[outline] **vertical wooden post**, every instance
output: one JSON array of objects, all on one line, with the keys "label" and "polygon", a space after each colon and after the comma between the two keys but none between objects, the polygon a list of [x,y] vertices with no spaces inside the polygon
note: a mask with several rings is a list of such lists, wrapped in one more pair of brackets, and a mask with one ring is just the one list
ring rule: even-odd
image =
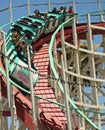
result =
[{"label": "vertical wooden post", "polygon": [[10,84],[10,104],[11,108],[10,106],[11,110],[11,114],[12,118],[11,125],[11,130],[17,130],[17,119],[16,108],[15,103],[14,92],[13,85]]},{"label": "vertical wooden post", "polygon": [[[38,111],[37,108],[38,107],[36,99],[37,100],[36,96],[35,98],[33,91],[34,93],[33,88],[33,82],[32,77],[32,73],[31,69],[32,71],[31,67],[30,56],[29,46],[27,46],[28,60],[29,76],[30,78],[30,86],[31,94],[32,108],[33,122],[38,122],[37,121],[38,117],[37,118],[38,114],[37,116]],[[36,130],[38,130],[38,129],[37,125],[35,127]],[[37,123],[35,123],[36,125]]]},{"label": "vertical wooden post", "polygon": [[11,107],[10,104],[10,87],[9,76],[8,65],[7,52],[7,47],[6,49],[7,45],[6,40],[5,41],[4,47],[5,49],[5,60],[6,70],[6,74],[7,86],[7,94],[8,98],[9,108]]},{"label": "vertical wooden post", "polygon": [[[90,16],[88,13],[87,17],[88,29],[88,34],[87,32],[88,36],[87,39],[88,37],[87,41],[88,39],[88,48],[91,52],[92,53],[88,54],[89,56],[89,60],[90,72],[90,76],[95,79],[94,80],[94,81],[91,81],[92,85],[92,86],[96,86],[96,82],[95,82],[96,77],[95,62],[94,47],[94,45],[92,39],[92,34],[91,23]],[[96,105],[98,109],[98,90],[97,87],[92,87],[92,93],[93,95],[95,107]],[[100,114],[97,114],[98,122],[98,126],[101,130],[101,120],[100,122],[101,119]],[[98,111],[100,110],[96,110]]]},{"label": "vertical wooden post", "polygon": [[48,0],[48,11],[50,11],[50,0]]},{"label": "vertical wooden post", "polygon": [[9,0],[9,4],[10,14],[10,22],[11,24],[13,20],[12,11],[12,0]]},{"label": "vertical wooden post", "polygon": [[[101,10],[101,0],[98,0],[98,6],[100,12]],[[100,20],[101,22],[104,21],[103,15],[101,13],[100,15]]]},{"label": "vertical wooden post", "polygon": [[64,64],[63,60],[64,62],[63,57],[63,55],[61,55],[62,71],[62,72],[64,83],[64,96],[66,109],[67,125],[69,127],[66,129],[71,130],[72,130],[71,119],[70,105],[67,98],[68,93],[67,90],[68,90],[67,87],[66,75],[65,74]]},{"label": "vertical wooden post", "polygon": [[72,0],[72,5],[75,13],[76,8],[75,7],[75,2],[76,1]]},{"label": "vertical wooden post", "polygon": [[27,1],[28,5],[27,3],[28,7],[28,15],[30,15],[30,0]]}]

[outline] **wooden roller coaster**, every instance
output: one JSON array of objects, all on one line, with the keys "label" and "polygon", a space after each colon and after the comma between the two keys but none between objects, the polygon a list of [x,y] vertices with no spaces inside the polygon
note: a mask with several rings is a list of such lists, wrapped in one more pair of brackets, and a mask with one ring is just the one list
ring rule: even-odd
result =
[{"label": "wooden roller coaster", "polygon": [[[32,15],[27,16],[23,17],[12,23],[11,27],[6,35],[6,37],[1,30],[1,34],[3,34],[2,40],[0,42],[0,55],[1,53],[0,62],[0,130],[8,130],[7,117],[12,116],[11,130],[23,130],[27,129],[34,130],[78,130],[101,130],[104,124],[104,101],[101,105],[99,102],[101,96],[105,97],[105,94],[101,87],[105,81],[104,67],[105,47],[105,21],[95,22],[91,22],[91,17],[101,16],[100,15],[100,12],[94,12],[87,15],[80,16],[76,13],[72,16],[68,13],[62,14],[58,12],[56,13],[48,12],[48,19],[44,19],[44,14],[40,12],[40,17]],[[87,17],[87,23],[77,23],[78,17]],[[101,39],[99,44],[95,44],[94,41],[101,34]],[[104,11],[102,10],[101,15],[104,15]],[[17,125],[17,120],[18,122],[18,128]]]}]

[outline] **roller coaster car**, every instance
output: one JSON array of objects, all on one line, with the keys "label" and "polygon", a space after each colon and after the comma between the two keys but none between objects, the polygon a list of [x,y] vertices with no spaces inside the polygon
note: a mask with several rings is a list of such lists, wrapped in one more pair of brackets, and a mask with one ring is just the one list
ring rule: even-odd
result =
[{"label": "roller coaster car", "polygon": [[[62,14],[57,14],[50,12],[48,12],[48,19],[46,21],[48,20],[49,21],[49,25],[48,28],[46,28],[45,32],[48,33],[46,32],[52,32],[57,28],[60,23],[62,18]],[[48,31],[48,30],[49,30],[50,31]]]},{"label": "roller coaster car", "polygon": [[32,20],[27,17],[22,17],[21,19],[27,22],[33,23],[32,22]]},{"label": "roller coaster car", "polygon": [[46,24],[44,20],[44,19],[37,17],[33,15],[29,15],[28,19],[31,19],[32,21],[32,22],[31,26],[35,26],[34,25],[38,27],[38,31],[37,36],[40,36],[44,31],[44,30]]},{"label": "roller coaster car", "polygon": [[[11,32],[15,31],[21,34],[22,29],[23,28],[19,26],[14,24],[14,26],[12,23],[11,29],[10,27]],[[22,32],[22,34],[23,34],[23,33]]]},{"label": "roller coaster car", "polygon": [[[32,23],[37,22],[38,22],[42,24],[43,24],[43,28],[40,33],[37,33],[37,35],[45,34],[53,32],[62,22],[62,17],[64,16],[60,13],[56,13],[48,12],[48,18],[46,19],[44,19],[44,13],[40,13],[40,17],[36,17],[35,15],[30,15],[25,19],[25,23],[27,21],[34,22]],[[32,26],[35,24],[31,24]]]},{"label": "roller coaster car", "polygon": [[[6,49],[6,55],[7,55],[9,59],[8,63],[9,75],[12,80],[23,88],[26,88],[24,89],[29,90],[30,88],[29,73],[28,67],[28,63],[27,59],[23,57],[24,56],[19,57],[18,52],[17,52],[13,43],[12,40],[10,40],[7,42]],[[36,81],[38,78],[37,70],[36,69],[34,65],[32,63],[32,70],[31,68],[32,73],[33,85],[33,87],[35,87]],[[4,51],[4,46],[3,44],[2,51],[3,53]],[[4,61],[5,63],[5,58]]]},{"label": "roller coaster car", "polygon": [[[37,40],[43,32],[44,31],[45,23],[42,20],[39,19],[34,17],[29,16],[29,17],[24,17],[21,19],[24,20],[25,22],[28,22],[30,26],[30,28],[36,28],[37,30],[36,30],[36,37],[35,40]],[[31,17],[31,18],[30,18]]]},{"label": "roller coaster car", "polygon": [[58,21],[58,25],[55,26],[57,26],[61,24],[62,22],[62,18],[63,14],[58,12],[54,13],[52,12],[48,12],[48,16],[51,18],[55,19],[55,21]]},{"label": "roller coaster car", "polygon": [[44,19],[44,13],[40,13],[40,17],[37,17],[33,15],[30,15],[29,18],[33,20],[41,22],[43,25],[43,29],[41,34],[45,34],[51,32],[53,28],[52,24],[53,26],[53,23],[54,20],[53,19],[49,19],[48,17],[48,19]]},{"label": "roller coaster car", "polygon": [[38,22],[34,22],[34,24],[31,20],[31,22],[27,22],[26,20],[22,19],[21,19],[16,22],[25,26],[28,26],[29,28],[33,28],[31,29],[37,33],[38,31],[38,29],[40,29],[42,25],[42,24]]},{"label": "roller coaster car", "polygon": [[[15,62],[16,62],[15,66],[12,66],[9,70],[11,71],[9,73],[12,80],[15,80],[16,83],[20,85],[26,89],[30,89],[29,73],[28,66],[28,62],[23,60],[22,56],[20,60],[16,55],[15,58],[16,56],[15,60],[16,58]],[[36,72],[37,72],[37,71],[33,65],[32,66],[31,72],[32,71],[33,86],[35,86],[36,81],[37,77],[38,76]],[[13,65],[13,63],[9,64],[12,65]]]},{"label": "roller coaster car", "polygon": [[20,30],[20,35],[22,35],[26,34],[27,39],[31,39],[34,40],[36,35],[35,31],[33,30],[35,29],[32,29],[29,27],[21,24],[17,22],[15,22],[15,24],[14,22],[12,26],[15,31],[17,27],[18,28],[20,29],[19,32]]}]

